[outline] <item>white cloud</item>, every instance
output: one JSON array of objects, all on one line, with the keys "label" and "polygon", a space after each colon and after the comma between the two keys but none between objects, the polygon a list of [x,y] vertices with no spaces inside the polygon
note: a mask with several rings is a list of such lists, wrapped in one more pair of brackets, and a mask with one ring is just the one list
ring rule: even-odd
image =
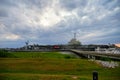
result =
[{"label": "white cloud", "polygon": [[9,30],[4,24],[0,24],[0,32],[1,30],[0,35],[0,41],[11,40],[16,40],[21,39],[20,35],[12,34],[14,33],[9,32]]},{"label": "white cloud", "polygon": [[84,16],[79,20],[81,20],[81,24],[83,24],[87,22],[87,23],[91,23],[91,18],[90,20],[89,16]]},{"label": "white cloud", "polygon": [[[97,30],[90,32],[85,32],[81,37],[81,34],[79,40],[86,41],[84,42],[94,41],[101,39],[104,39],[111,36],[108,35],[114,33],[118,30],[116,29],[114,29],[110,30],[102,28],[101,30]],[[89,40],[90,41],[88,41],[88,40]]]},{"label": "white cloud", "polygon": [[10,40],[16,40],[20,39],[20,36],[19,35],[11,34],[7,34],[3,36],[5,36],[5,39]]},{"label": "white cloud", "polygon": [[[120,9],[119,0],[104,1],[98,0],[88,0],[90,1],[82,0],[75,0],[71,1],[67,0],[52,0],[48,1],[44,0],[19,0],[21,1],[14,0],[16,1],[11,0],[10,2],[13,4],[8,5],[9,2],[4,2],[4,4],[0,5],[0,9],[5,10],[4,12],[1,12],[0,19],[0,24],[1,22],[0,29],[0,34],[1,40],[29,40],[29,39],[34,41],[39,40],[44,43],[47,42],[52,41],[49,43],[53,43],[58,41],[59,43],[66,42],[72,37],[73,32],[80,31],[79,41],[80,40],[81,42],[81,40],[85,42],[90,42],[94,40],[99,41],[98,39],[102,40],[102,36],[104,38],[108,36],[112,38],[111,36],[115,35],[119,36],[119,29],[120,23],[118,22],[120,17],[119,12],[120,14]],[[119,39],[116,37],[117,38],[114,37],[115,40]],[[115,29],[113,28],[117,29],[115,31],[111,31]],[[3,15],[2,17],[3,13],[5,13],[4,17]]]},{"label": "white cloud", "polygon": [[49,28],[50,26],[54,26],[56,24],[61,21],[61,17],[57,15],[54,9],[52,8],[49,8],[45,9],[44,13],[41,14],[40,19],[40,24],[44,27]]},{"label": "white cloud", "polygon": [[22,38],[18,35],[10,33],[5,33],[7,34],[2,34],[1,37],[0,41],[13,41],[21,39]]}]

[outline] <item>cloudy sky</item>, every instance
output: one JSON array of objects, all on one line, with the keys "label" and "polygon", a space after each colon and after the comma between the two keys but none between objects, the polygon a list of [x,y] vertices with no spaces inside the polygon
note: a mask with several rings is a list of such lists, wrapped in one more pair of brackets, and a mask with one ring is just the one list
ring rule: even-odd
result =
[{"label": "cloudy sky", "polygon": [[67,44],[68,41],[72,38],[74,33],[77,33],[77,39],[83,43],[81,44],[101,44],[116,43],[120,43],[120,0],[0,0],[0,47],[20,47],[25,45],[25,41],[29,40],[31,45],[32,44]]}]

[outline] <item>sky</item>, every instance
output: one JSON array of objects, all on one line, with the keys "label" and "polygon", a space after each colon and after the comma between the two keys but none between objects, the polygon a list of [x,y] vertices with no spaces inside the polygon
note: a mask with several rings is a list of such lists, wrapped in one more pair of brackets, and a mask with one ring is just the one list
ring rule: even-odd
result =
[{"label": "sky", "polygon": [[0,46],[1,48],[10,47],[20,47],[24,46],[26,41],[29,41],[30,44],[50,45],[53,44],[66,44],[74,37],[74,33],[76,33],[77,39],[78,40],[83,44],[105,44],[112,43],[110,44],[120,43],[120,0],[0,0]]}]

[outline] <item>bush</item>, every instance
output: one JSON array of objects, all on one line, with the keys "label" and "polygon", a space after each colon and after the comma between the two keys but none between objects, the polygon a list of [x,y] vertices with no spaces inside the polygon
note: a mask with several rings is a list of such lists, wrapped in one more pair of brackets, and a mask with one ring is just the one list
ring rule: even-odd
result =
[{"label": "bush", "polygon": [[107,61],[111,61],[111,59],[106,57],[101,57],[100,60]]},{"label": "bush", "polygon": [[67,55],[65,55],[65,59],[68,59],[73,58],[71,56]]}]

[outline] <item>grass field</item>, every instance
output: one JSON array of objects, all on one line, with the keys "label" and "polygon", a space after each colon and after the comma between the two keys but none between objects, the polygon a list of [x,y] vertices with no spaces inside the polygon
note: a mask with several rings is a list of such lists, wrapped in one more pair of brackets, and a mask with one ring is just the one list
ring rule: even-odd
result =
[{"label": "grass field", "polygon": [[99,80],[119,80],[120,78],[120,66],[112,69],[113,68],[105,68],[101,66],[101,65],[94,62],[95,61],[90,61],[86,59],[80,59],[76,58],[72,55],[66,54],[60,54],[60,52],[25,52],[12,52],[14,53],[9,53],[13,56],[8,56],[5,58],[0,58],[0,80],[92,80],[92,72],[94,71],[98,71],[99,75]]},{"label": "grass field", "polygon": [[69,59],[70,58],[76,58],[75,55],[70,54],[72,55],[66,54],[62,54],[59,52],[5,52],[7,53],[2,53],[0,57],[4,58],[2,57],[9,58],[56,58],[58,59],[63,58],[61,59],[65,58]]}]

